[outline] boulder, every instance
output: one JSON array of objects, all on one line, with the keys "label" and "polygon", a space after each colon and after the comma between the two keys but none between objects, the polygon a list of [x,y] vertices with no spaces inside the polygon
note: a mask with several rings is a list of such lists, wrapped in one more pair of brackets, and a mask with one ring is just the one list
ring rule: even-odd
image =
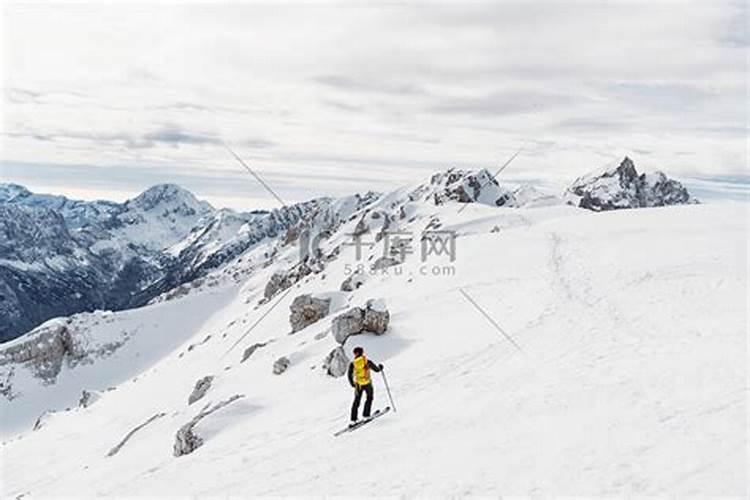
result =
[{"label": "boulder", "polygon": [[330,309],[331,299],[323,299],[315,297],[309,294],[306,294],[296,297],[290,306],[290,322],[293,334],[294,333],[318,321],[327,315]]},{"label": "boulder", "polygon": [[382,301],[371,300],[370,299],[367,303],[364,313],[363,320],[363,329],[378,335],[385,333],[388,327],[390,317],[387,309]]},{"label": "boulder", "polygon": [[287,357],[283,356],[275,361],[273,365],[273,373],[277,375],[281,374],[287,370],[290,365],[290,361]]},{"label": "boulder", "polygon": [[346,374],[349,366],[350,360],[347,356],[342,346],[338,346],[327,355],[323,362],[323,367],[328,375],[337,378]]},{"label": "boulder", "polygon": [[349,336],[361,333],[363,329],[364,314],[363,310],[358,307],[354,307],[333,319],[331,327],[332,334],[338,343],[343,344]]},{"label": "boulder", "polygon": [[212,376],[205,376],[197,381],[195,385],[193,390],[188,399],[188,404],[190,405],[204,397],[207,392],[210,388],[214,377]]},{"label": "boulder", "polygon": [[383,301],[370,299],[366,304],[365,308],[353,307],[343,314],[338,316],[332,321],[331,330],[334,337],[338,343],[343,345],[348,337],[366,332],[370,332],[380,335],[386,332],[388,327],[390,318],[389,313]]}]

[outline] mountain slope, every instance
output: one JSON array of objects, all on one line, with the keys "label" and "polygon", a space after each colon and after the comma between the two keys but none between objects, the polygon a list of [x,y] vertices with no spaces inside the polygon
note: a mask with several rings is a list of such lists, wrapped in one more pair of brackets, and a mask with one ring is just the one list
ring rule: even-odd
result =
[{"label": "mountain slope", "polygon": [[[282,245],[270,265],[255,268],[240,288],[226,288],[226,305],[201,300],[217,288],[125,313],[115,313],[118,331],[130,331],[129,325],[154,323],[155,328],[132,334],[168,336],[175,348],[127,375],[131,379],[108,391],[98,371],[108,372],[114,358],[105,357],[84,368],[63,366],[64,377],[102,394],[92,405],[54,414],[35,432],[15,427],[3,445],[4,473],[1,496],[32,495],[348,495],[362,493],[386,495],[742,495],[746,494],[746,248],[747,214],[744,206],[695,205],[597,214],[564,206],[524,209],[459,204],[404,201],[407,189],[384,196],[353,214],[320,244],[323,269],[306,275],[265,302],[264,289],[274,273],[298,266],[299,249]],[[352,393],[344,379],[326,375],[322,361],[338,345],[330,331],[332,318],[373,298],[385,299],[391,322],[385,335],[363,334],[346,339],[345,352],[361,344],[374,361],[385,363],[398,411],[356,432],[334,439],[331,434],[345,424]],[[360,263],[374,263],[383,251],[367,247],[358,260],[351,233],[373,242],[387,220],[392,228],[415,236],[414,252],[405,252],[399,263],[369,274],[353,292],[340,292],[341,284]],[[44,385],[23,365],[13,364],[12,388],[23,395],[2,401],[1,415],[18,415],[14,405],[44,406]],[[331,298],[332,312],[290,336],[289,308],[296,296],[308,293]],[[420,235],[437,228],[457,233],[455,261],[444,255],[420,259]],[[175,434],[203,411],[228,400],[232,402],[194,424],[204,443],[189,455],[174,457]],[[201,318],[193,324],[159,323],[165,307]],[[204,375],[214,377],[204,398],[189,406],[187,398]],[[387,403],[381,379],[375,378],[377,407]],[[278,376],[272,369],[280,357],[287,357],[290,366]],[[88,335],[95,339],[107,326],[91,324]],[[484,313],[501,326],[496,331]]]},{"label": "mountain slope", "polygon": [[88,202],[72,200],[59,196],[33,194],[20,185],[0,185],[0,338],[0,343],[17,337],[50,318],[99,309],[119,310],[143,305],[158,296],[224,265],[263,240],[283,237],[286,231],[328,203],[327,199],[315,200],[271,211],[245,214],[226,210],[218,211],[178,186],[167,184],[154,186],[122,204],[100,201]]}]

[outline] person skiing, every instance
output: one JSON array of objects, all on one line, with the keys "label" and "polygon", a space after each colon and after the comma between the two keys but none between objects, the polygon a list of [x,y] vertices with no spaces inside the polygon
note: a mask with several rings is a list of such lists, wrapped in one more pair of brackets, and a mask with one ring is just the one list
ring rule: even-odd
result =
[{"label": "person skiing", "polygon": [[348,379],[350,384],[355,390],[355,397],[351,408],[350,425],[354,425],[358,421],[359,406],[363,392],[366,394],[366,398],[362,417],[366,419],[370,417],[372,404],[374,397],[374,390],[370,374],[370,370],[380,372],[383,368],[382,364],[375,364],[365,356],[363,347],[355,347],[353,351],[355,358],[349,365],[348,370]]}]

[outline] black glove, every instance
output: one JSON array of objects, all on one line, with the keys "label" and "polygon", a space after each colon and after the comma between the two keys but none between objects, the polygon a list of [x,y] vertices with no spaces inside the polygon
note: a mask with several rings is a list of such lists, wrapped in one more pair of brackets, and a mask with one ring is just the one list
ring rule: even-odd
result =
[{"label": "black glove", "polygon": [[382,363],[378,365],[379,369],[382,370],[383,370],[384,366]]}]

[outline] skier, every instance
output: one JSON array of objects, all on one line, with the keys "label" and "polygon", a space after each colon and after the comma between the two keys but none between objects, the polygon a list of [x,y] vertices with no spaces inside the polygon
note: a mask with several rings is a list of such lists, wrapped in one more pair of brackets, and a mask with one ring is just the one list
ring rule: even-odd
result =
[{"label": "skier", "polygon": [[355,424],[358,419],[359,406],[363,391],[366,395],[366,400],[364,405],[363,418],[368,419],[371,413],[371,408],[374,396],[374,391],[372,382],[370,376],[370,370],[380,372],[383,368],[382,364],[377,365],[371,361],[364,355],[364,351],[362,347],[355,347],[353,350],[355,358],[349,365],[348,370],[348,379],[350,384],[355,390],[355,395],[351,410],[351,421],[350,426]]}]

